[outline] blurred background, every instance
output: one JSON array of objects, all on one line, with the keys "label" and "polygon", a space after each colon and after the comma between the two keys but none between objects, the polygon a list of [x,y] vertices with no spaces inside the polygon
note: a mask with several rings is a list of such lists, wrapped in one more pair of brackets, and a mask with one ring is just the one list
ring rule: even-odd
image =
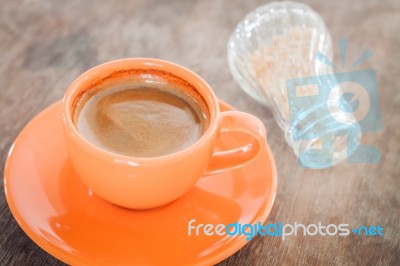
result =
[{"label": "blurred background", "polygon": [[[400,229],[398,221],[400,214],[400,117],[400,2],[396,0],[374,1],[369,0],[335,1],[308,0],[304,2],[321,14],[331,34],[335,55],[339,55],[337,41],[341,39],[348,39],[348,61],[354,61],[364,50],[371,49],[374,55],[364,64],[365,68],[374,68],[377,74],[383,130],[370,136],[367,143],[380,149],[382,157],[378,164],[350,164],[345,162],[331,169],[323,170],[313,170],[300,167],[292,150],[286,143],[282,132],[276,124],[269,110],[246,95],[233,80],[227,65],[226,46],[229,36],[238,22],[249,12],[269,1],[227,1],[177,1],[77,1],[12,1],[0,0],[0,174],[3,175],[3,168],[9,148],[23,126],[44,108],[61,99],[67,87],[82,72],[103,62],[126,57],[151,57],[171,61],[189,68],[204,78],[214,90],[217,96],[240,110],[254,114],[263,121],[267,129],[269,143],[275,156],[278,172],[278,194],[271,214],[266,222],[301,223],[348,223],[355,226],[379,224],[385,228],[385,235],[381,237],[350,237],[297,236],[285,240],[269,237],[257,237],[220,265],[364,265],[395,265],[400,263]],[[58,265],[62,264],[35,245],[21,230],[11,215],[2,192],[0,199],[0,265]]]}]

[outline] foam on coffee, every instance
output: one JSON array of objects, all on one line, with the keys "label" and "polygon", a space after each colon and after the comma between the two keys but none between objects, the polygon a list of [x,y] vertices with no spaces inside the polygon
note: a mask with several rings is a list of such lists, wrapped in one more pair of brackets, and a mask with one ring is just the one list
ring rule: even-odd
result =
[{"label": "foam on coffee", "polygon": [[133,81],[110,85],[95,89],[83,96],[78,103],[74,116],[74,123],[80,133],[90,142],[109,151],[129,156],[142,157],[156,157],[176,152],[191,145],[201,138],[208,126],[208,112],[205,108],[203,103],[199,103],[195,97],[181,86],[159,81],[138,79]]}]

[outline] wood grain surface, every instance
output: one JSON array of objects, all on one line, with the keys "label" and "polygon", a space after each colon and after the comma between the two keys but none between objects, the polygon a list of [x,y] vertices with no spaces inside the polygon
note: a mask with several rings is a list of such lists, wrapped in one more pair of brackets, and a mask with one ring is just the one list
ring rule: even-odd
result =
[{"label": "wood grain surface", "polygon": [[[368,60],[367,66],[375,69],[378,81],[383,130],[368,136],[368,143],[380,149],[382,157],[378,164],[355,164],[343,163],[331,169],[323,170],[313,170],[300,167],[291,149],[285,142],[283,134],[276,124],[270,111],[247,96],[234,81],[227,67],[226,44],[230,33],[243,16],[266,1],[180,1],[176,0],[170,1],[84,1],[14,1],[0,0],[0,177],[3,173],[8,150],[17,135],[27,122],[43,109],[61,98],[69,84],[82,72],[96,65],[110,60],[128,57],[151,57],[169,60],[187,67],[198,73],[210,84],[219,97],[241,110],[256,115],[264,122],[268,132],[268,140],[275,155],[278,172],[278,191],[275,203],[267,222],[315,224],[347,223],[353,226],[368,225],[381,225],[384,229],[384,236],[379,237],[299,236],[290,237],[284,241],[276,237],[256,237],[237,253],[224,261],[219,265],[400,265],[400,86],[400,2],[396,0],[367,1],[363,0],[348,1],[342,0],[330,1],[310,0],[304,1],[321,14],[331,32],[336,52],[338,39],[346,37],[349,41],[349,60],[353,60],[369,47],[373,52],[373,57]],[[42,250],[26,236],[12,217],[2,192],[0,196],[0,265],[61,265],[63,264]]]}]

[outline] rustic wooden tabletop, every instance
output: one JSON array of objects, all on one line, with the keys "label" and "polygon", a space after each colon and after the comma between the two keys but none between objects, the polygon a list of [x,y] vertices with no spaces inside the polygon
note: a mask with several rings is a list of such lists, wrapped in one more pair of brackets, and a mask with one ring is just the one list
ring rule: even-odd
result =
[{"label": "rustic wooden tabletop", "polygon": [[[341,0],[333,1],[308,0],[304,1],[321,14],[330,30],[336,52],[338,50],[337,39],[348,38],[350,60],[357,58],[363,51],[369,48],[373,51],[373,57],[368,60],[367,66],[374,68],[377,74],[383,129],[368,136],[368,143],[378,148],[383,156],[378,164],[351,164],[346,162],[328,170],[313,170],[300,167],[292,150],[285,142],[283,134],[275,122],[270,111],[247,96],[234,81],[227,67],[226,45],[228,36],[243,16],[266,1],[178,1],[106,1],[96,4],[91,1],[11,1],[1,0],[0,5],[0,166],[0,177],[3,173],[8,150],[16,137],[25,124],[43,109],[61,98],[69,84],[82,72],[96,65],[110,60],[128,57],[151,57],[169,60],[187,67],[198,73],[210,84],[219,97],[241,110],[258,116],[265,124],[269,135],[268,139],[276,159],[278,174],[278,190],[276,200],[267,222],[274,223],[337,224],[346,223],[352,226],[379,225],[384,228],[384,236],[291,236],[284,241],[276,237],[256,237],[238,252],[220,264],[227,265],[400,265],[400,117],[400,2],[395,0],[379,1],[360,0],[350,1]],[[2,191],[0,198],[0,265],[62,265],[62,263],[42,250],[24,234],[12,216]]]}]

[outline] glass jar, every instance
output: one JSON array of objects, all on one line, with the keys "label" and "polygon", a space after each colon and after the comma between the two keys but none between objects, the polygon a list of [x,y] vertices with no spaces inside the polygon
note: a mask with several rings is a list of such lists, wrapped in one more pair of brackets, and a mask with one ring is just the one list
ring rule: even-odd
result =
[{"label": "glass jar", "polygon": [[359,125],[353,115],[349,111],[352,107],[344,98],[340,86],[331,72],[332,52],[331,38],[323,20],[319,14],[304,4],[291,2],[274,2],[258,8],[249,14],[237,25],[228,42],[228,59],[229,67],[234,78],[241,88],[254,99],[269,107],[273,112],[276,122],[284,132],[287,143],[291,146],[303,165],[310,168],[327,168],[345,159],[354,152],[359,143],[361,132]]}]

